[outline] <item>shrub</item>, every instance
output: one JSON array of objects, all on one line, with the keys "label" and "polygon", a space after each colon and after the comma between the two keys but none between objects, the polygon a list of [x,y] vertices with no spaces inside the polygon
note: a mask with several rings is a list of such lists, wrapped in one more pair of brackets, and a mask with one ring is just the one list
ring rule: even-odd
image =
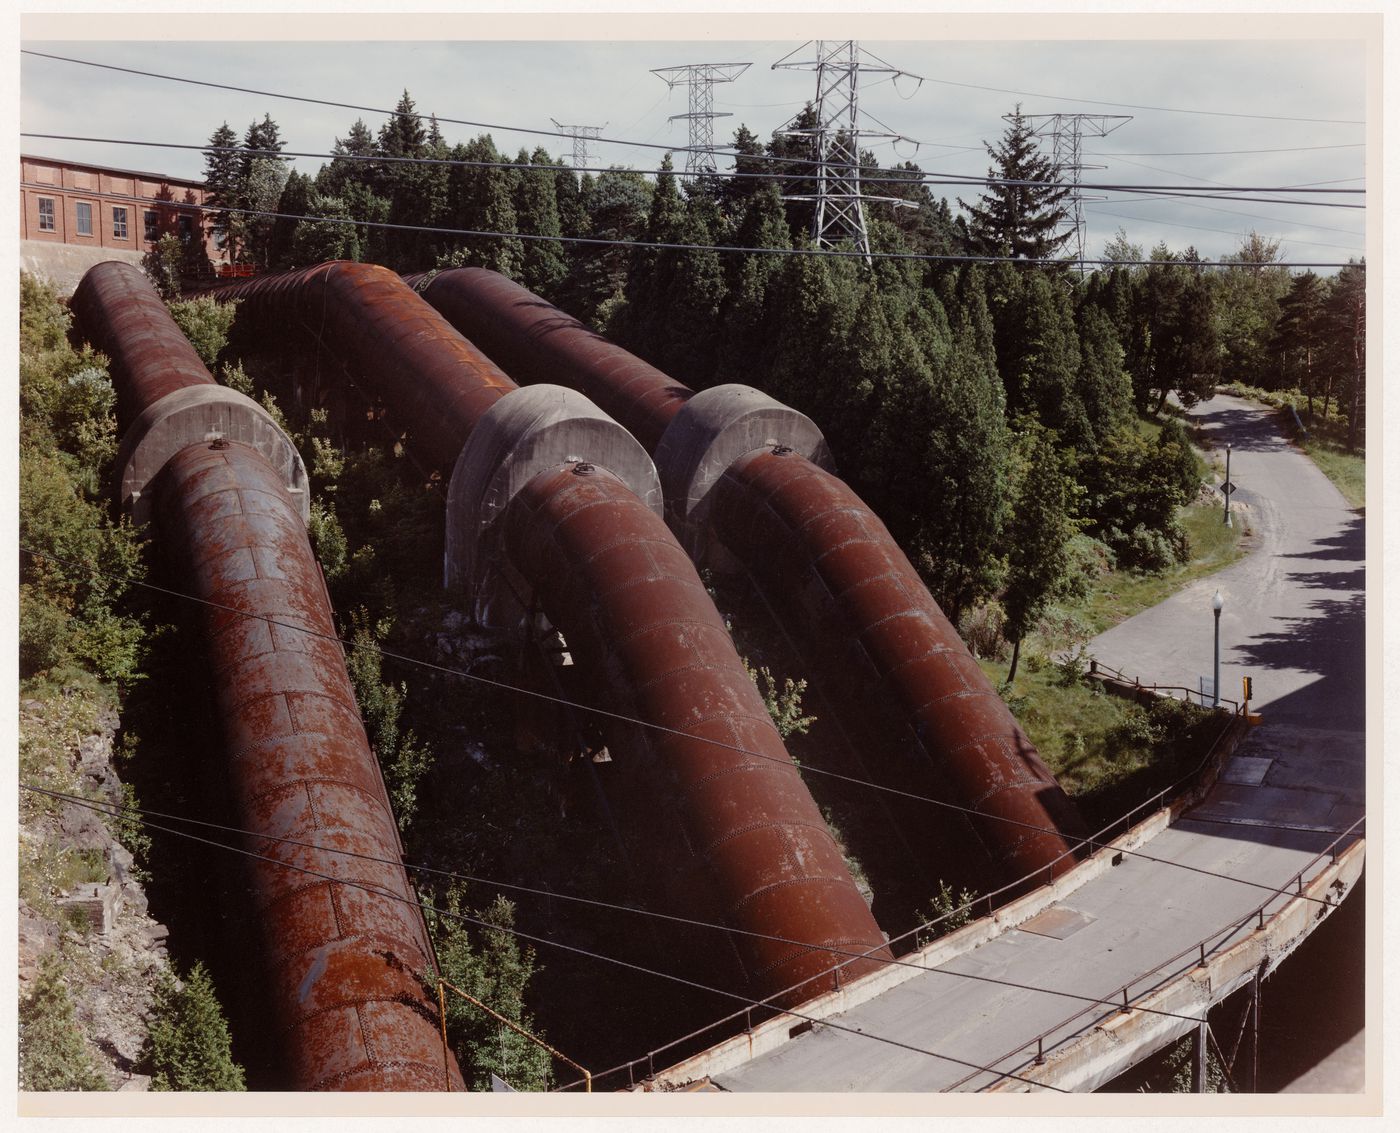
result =
[{"label": "shrub", "polygon": [[181,278],[184,259],[184,251],[180,241],[175,235],[168,233],[160,237],[154,247],[147,251],[143,259],[143,269],[162,299],[171,302],[178,299],[181,293]]},{"label": "shrub", "polygon": [[171,317],[190,342],[206,367],[212,369],[228,342],[228,336],[236,315],[237,301],[221,303],[211,296],[168,303]]},{"label": "shrub", "polygon": [[21,1089],[37,1091],[70,1090],[105,1090],[111,1088],[98,1068],[84,1041],[67,988],[67,967],[56,953],[50,953],[42,962],[35,986],[19,1006],[19,1083]]}]

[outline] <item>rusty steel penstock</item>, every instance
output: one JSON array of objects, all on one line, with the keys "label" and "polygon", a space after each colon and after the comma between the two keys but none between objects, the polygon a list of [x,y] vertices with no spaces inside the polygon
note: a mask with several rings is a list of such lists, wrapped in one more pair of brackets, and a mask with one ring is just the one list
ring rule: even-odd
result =
[{"label": "rusty steel penstock", "polygon": [[[215,386],[145,280],[124,265],[104,264],[88,273],[78,308],[83,327],[110,357],[120,399],[139,416],[154,415],[167,447],[178,445],[150,474],[158,537],[202,611],[203,639],[238,824],[249,832],[244,846],[256,856],[250,872],[252,899],[270,982],[266,1000],[284,1055],[284,1089],[435,1090],[445,1081],[433,1002],[419,976],[434,969],[431,946],[400,857],[396,826],[345,668],[327,594],[304,527],[302,505],[287,492],[286,476],[253,447],[221,434],[180,445],[191,418],[161,412],[165,404],[189,401],[190,386]],[[447,1081],[456,1089],[464,1088],[455,1060],[449,1059]]]},{"label": "rusty steel penstock", "polygon": [[362,391],[383,403],[393,421],[409,431],[411,446],[420,459],[447,477],[474,425],[498,399],[517,386],[499,367],[390,270],[378,265],[336,261],[301,270],[222,287],[208,293],[221,301],[240,300],[238,320],[258,326],[272,340],[285,338],[289,319],[294,320],[302,333],[353,374]]},{"label": "rusty steel penstock", "polygon": [[674,415],[692,395],[692,390],[584,326],[577,320],[499,273],[477,267],[442,271],[424,288],[423,297],[519,384],[560,383],[577,389],[632,433],[648,451],[653,451]]},{"label": "rusty steel penstock", "polygon": [[695,568],[657,516],[603,469],[582,478],[567,466],[540,473],[511,503],[504,522],[510,561],[535,588],[552,623],[560,627],[591,678],[597,699],[619,716],[661,725],[649,730],[616,719],[608,725],[608,745],[623,758],[622,804],[673,911],[743,930],[726,941],[690,930],[691,951],[736,952],[749,993],[761,997],[787,991],[777,1003],[790,1007],[841,984],[831,971],[855,949],[870,958],[849,963],[846,980],[883,966],[892,956],[813,799],[806,789]]}]

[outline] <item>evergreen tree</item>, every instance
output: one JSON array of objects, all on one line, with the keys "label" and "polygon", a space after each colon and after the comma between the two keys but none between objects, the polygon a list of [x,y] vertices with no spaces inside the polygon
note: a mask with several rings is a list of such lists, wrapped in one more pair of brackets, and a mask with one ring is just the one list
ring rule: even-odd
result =
[{"label": "evergreen tree", "polygon": [[1093,434],[1079,391],[1081,357],[1067,281],[1038,270],[1023,273],[1017,298],[1008,306],[1003,324],[998,328],[997,355],[1006,387],[1008,410],[1013,416],[1030,411],[1044,424],[1058,432],[1064,445],[1079,448],[1092,446]]},{"label": "evergreen tree", "polygon": [[[1284,360],[1284,373],[1296,375],[1295,385],[1306,393],[1308,401],[1308,419],[1312,422],[1316,387],[1313,364],[1324,339],[1325,323],[1325,299],[1324,288],[1315,273],[1307,271],[1293,277],[1289,292],[1279,305],[1280,314],[1277,325],[1277,346]],[[1326,382],[1328,403],[1331,395],[1331,372],[1329,367]],[[1324,404],[1324,419],[1328,410]]]},{"label": "evergreen tree", "polygon": [[614,309],[624,302],[631,253],[625,244],[642,237],[647,221],[652,190],[648,182],[636,171],[611,168],[594,178],[585,174],[579,185],[584,212],[583,231],[592,237],[621,243],[614,245],[577,245],[562,292],[563,306],[581,320],[596,327],[606,325]]},{"label": "evergreen tree", "polygon": [[[532,1015],[525,1005],[526,990],[535,970],[535,952],[513,935],[514,905],[502,896],[473,916],[486,927],[470,927],[458,916],[467,912],[463,887],[452,887],[438,903],[448,915],[429,914],[430,923],[435,922],[434,936],[442,978],[532,1034],[540,1035]],[[544,1049],[490,1016],[474,1004],[449,990],[446,994],[447,1033],[470,1089],[491,1090],[490,1078],[493,1073],[518,1090],[547,1090],[551,1077],[550,1055]]]},{"label": "evergreen tree", "polygon": [[1060,171],[1050,159],[1040,152],[1031,126],[1020,112],[1019,104],[998,145],[986,145],[994,165],[989,169],[989,183],[978,204],[968,204],[959,197],[959,203],[968,213],[972,250],[978,255],[1007,255],[1020,259],[1045,260],[1055,255],[1073,234],[1071,229],[1055,234],[1069,214],[1064,203],[1070,188],[1060,183]]},{"label": "evergreen tree", "polygon": [[206,201],[220,208],[211,215],[217,242],[228,251],[230,260],[236,260],[244,223],[242,217],[228,210],[240,207],[242,195],[241,155],[238,151],[238,137],[226,121],[209,138],[210,149],[204,152]]},{"label": "evergreen tree", "polygon": [[[553,165],[553,158],[540,146],[529,156],[523,148],[516,159],[521,170],[516,182],[514,203],[518,230],[522,235],[558,237],[563,234],[557,198],[557,178],[553,169],[535,167]],[[521,282],[529,289],[548,298],[552,297],[567,271],[567,260],[563,244],[554,239],[523,241],[523,260],[521,268]]]},{"label": "evergreen tree", "polygon": [[1365,375],[1366,295],[1365,263],[1352,260],[1341,269],[1332,282],[1326,305],[1326,354],[1329,367],[1344,377],[1338,400],[1345,398],[1349,402],[1347,446],[1353,453],[1357,450],[1365,407]]},{"label": "evergreen tree", "polygon": [[514,201],[518,173],[514,169],[497,167],[502,159],[489,135],[482,135],[454,151],[454,157],[480,165],[453,168],[449,188],[449,207],[453,227],[508,234],[504,236],[464,237],[459,253],[438,260],[438,266],[474,266],[488,268],[516,280],[520,277],[525,254],[521,241],[512,235],[517,231],[517,217]]},{"label": "evergreen tree", "polygon": [[1087,300],[1080,303],[1076,316],[1081,360],[1075,386],[1091,433],[1085,443],[1095,447],[1108,434],[1121,426],[1128,418],[1132,405],[1132,385],[1124,366],[1125,353],[1119,341],[1112,321],[1101,306]]},{"label": "evergreen tree", "polygon": [[1049,433],[1033,425],[1018,437],[1013,461],[1011,514],[1006,532],[1006,587],[1002,600],[1006,613],[1004,634],[1014,647],[1006,684],[1014,682],[1024,637],[1033,627],[1055,590],[1062,585],[1069,568],[1069,542],[1077,529],[1072,517],[1074,483],[1066,473]]},{"label": "evergreen tree", "polygon": [[[720,316],[725,333],[719,338],[716,377],[719,382],[755,383],[754,372],[766,347],[765,313],[773,280],[782,269],[784,257],[779,255],[758,254],[729,257],[725,304]],[[790,248],[782,200],[776,185],[770,182],[750,197],[735,238],[738,245],[751,248]]]},{"label": "evergreen tree", "polygon": [[332,147],[333,158],[329,164],[322,167],[316,178],[317,189],[328,196],[340,196],[350,184],[372,187],[376,174],[373,163],[365,159],[372,157],[377,153],[374,135],[362,119],[356,119],[345,138],[336,138]]},{"label": "evergreen tree", "polygon": [[243,1069],[232,1059],[230,1034],[211,981],[201,962],[196,962],[182,982],[169,968],[164,972],[158,988],[145,1059],[152,1078],[151,1089],[158,1091],[242,1091],[245,1087]]},{"label": "evergreen tree", "polygon": [[[1213,274],[1216,331],[1223,353],[1224,371],[1228,377],[1253,385],[1271,384],[1269,370],[1270,341],[1280,313],[1279,302],[1290,284],[1286,267],[1235,266]],[[1267,240],[1252,230],[1236,253],[1223,257],[1221,263],[1267,264],[1277,261],[1279,249],[1278,240]]]}]

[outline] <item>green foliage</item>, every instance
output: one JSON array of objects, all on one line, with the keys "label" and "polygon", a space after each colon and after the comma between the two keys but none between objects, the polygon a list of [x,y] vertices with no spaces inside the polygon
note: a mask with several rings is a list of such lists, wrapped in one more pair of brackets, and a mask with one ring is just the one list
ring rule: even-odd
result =
[{"label": "green foliage", "polygon": [[[438,903],[447,915],[428,913],[442,978],[543,1040],[525,1001],[529,983],[536,970],[534,950],[514,936],[514,905],[501,895],[485,908],[469,914],[463,886],[452,886]],[[490,1090],[490,1075],[494,1073],[517,1090],[546,1090],[551,1082],[551,1060],[548,1052],[449,990],[446,995],[448,1037],[471,1089]],[[470,925],[459,918],[464,915],[485,924]]]},{"label": "green foliage", "polygon": [[19,1004],[19,1085],[22,1090],[41,1091],[70,1090],[92,1091],[111,1089],[86,1045],[67,990],[68,967],[57,953],[49,953],[43,960],[31,993]]},{"label": "green foliage", "polygon": [[952,886],[939,878],[937,893],[917,918],[925,926],[915,934],[915,947],[921,947],[970,924],[975,917],[974,904],[979,896],[975,891],[963,889],[955,895]]},{"label": "green foliage", "polygon": [[246,372],[240,363],[231,363],[221,367],[218,376],[221,383],[229,388],[246,396],[252,397],[254,393],[254,384],[252,379]]},{"label": "green foliage", "polygon": [[334,583],[345,577],[349,564],[348,545],[344,531],[339,522],[333,509],[319,499],[313,499],[310,504],[308,522],[308,533],[316,556],[328,583]]},{"label": "green foliage", "polygon": [[168,307],[173,320],[192,345],[206,367],[213,368],[227,345],[229,332],[235,320],[238,301],[220,302],[212,297],[204,297],[170,303]]},{"label": "green foliage", "polygon": [[997,146],[986,146],[993,163],[989,170],[989,179],[995,180],[975,205],[958,199],[970,216],[969,225],[973,251],[985,255],[1006,255],[1029,259],[1044,259],[1054,256],[1072,235],[1071,231],[1058,232],[1068,210],[1063,203],[1070,189],[1057,183],[1061,173],[1049,158],[1041,153],[1031,124],[1022,116],[1018,105]]},{"label": "green foliage", "polygon": [[1006,612],[1005,636],[1015,647],[1007,683],[1014,680],[1021,642],[1041,614],[1052,595],[1063,587],[1070,565],[1068,544],[1076,531],[1073,481],[1065,473],[1049,434],[1042,428],[1031,428],[1018,439],[1016,469],[1013,481],[1014,503],[1006,533],[1007,553],[1006,587],[1002,602]]},{"label": "green foliage", "polygon": [[802,698],[807,686],[806,679],[785,678],[780,686],[767,666],[752,667],[746,658],[741,658],[746,674],[759,690],[769,714],[781,737],[785,739],[794,734],[806,734],[818,717],[804,715],[802,709]]},{"label": "green foliage", "polygon": [[386,618],[372,623],[366,609],[360,608],[351,613],[353,649],[347,652],[346,663],[371,746],[382,768],[391,805],[401,832],[408,829],[418,808],[417,792],[419,781],[431,762],[431,752],[412,732],[400,730],[400,722],[407,690],[404,684],[394,685],[383,681],[380,645],[387,638],[392,622]]},{"label": "green foliage", "polygon": [[171,968],[164,971],[157,987],[152,1020],[143,1061],[152,1078],[151,1089],[157,1091],[244,1091],[244,1069],[232,1059],[230,1034],[212,983],[201,962],[196,962],[182,981]]},{"label": "green foliage", "polygon": [[170,303],[179,299],[181,292],[181,280],[185,251],[179,239],[174,234],[166,233],[159,238],[155,245],[144,254],[142,265],[144,271],[163,300]]}]

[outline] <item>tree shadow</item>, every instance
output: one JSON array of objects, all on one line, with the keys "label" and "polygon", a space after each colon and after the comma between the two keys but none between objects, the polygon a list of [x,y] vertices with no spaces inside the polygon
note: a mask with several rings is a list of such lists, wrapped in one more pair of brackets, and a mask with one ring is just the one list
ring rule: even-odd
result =
[{"label": "tree shadow", "polygon": [[1316,674],[1323,678],[1269,705],[1268,714],[1271,719],[1296,718],[1319,726],[1340,727],[1363,726],[1365,711],[1365,590],[1359,590],[1346,597],[1321,599],[1311,603],[1309,616],[1276,619],[1280,627],[1238,646],[1245,665],[1264,670],[1290,670]]},{"label": "tree shadow", "polygon": [[1221,406],[1208,411],[1192,413],[1193,424],[1207,431],[1205,439],[1217,446],[1228,444],[1236,451],[1261,452],[1275,452],[1287,450],[1291,446],[1279,433],[1271,415],[1261,417],[1252,409]]}]

